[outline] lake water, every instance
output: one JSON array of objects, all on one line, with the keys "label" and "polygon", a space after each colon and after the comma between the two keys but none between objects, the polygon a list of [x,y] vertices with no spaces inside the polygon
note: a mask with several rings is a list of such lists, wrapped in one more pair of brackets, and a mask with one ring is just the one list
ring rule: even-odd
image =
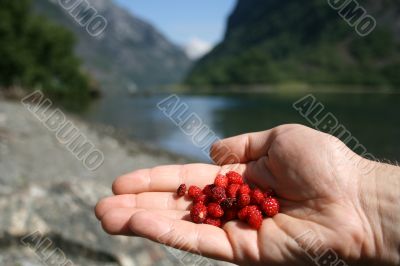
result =
[{"label": "lake water", "polygon": [[[300,94],[242,94],[220,95],[180,95],[180,101],[187,104],[189,113],[195,112],[202,120],[204,124],[210,127],[218,137],[222,138],[248,132],[265,130],[281,124],[290,123],[299,123],[309,126],[313,126],[292,107],[293,103],[308,93]],[[323,114],[331,112],[351,133],[362,144],[377,158],[400,161],[400,94],[350,94],[328,93],[315,93],[313,94],[325,107]],[[208,161],[207,157],[198,147],[193,144],[190,136],[186,136],[176,125],[157,108],[157,104],[169,95],[135,96],[124,96],[106,98],[92,105],[85,116],[89,121],[111,125],[125,132],[130,138],[180,154],[196,158],[200,161]]]}]

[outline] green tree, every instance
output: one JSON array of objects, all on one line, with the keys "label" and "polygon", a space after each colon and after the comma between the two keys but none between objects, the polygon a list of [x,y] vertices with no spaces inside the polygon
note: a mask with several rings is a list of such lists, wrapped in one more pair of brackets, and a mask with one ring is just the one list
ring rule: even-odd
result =
[{"label": "green tree", "polygon": [[17,1],[7,0],[0,0],[0,86],[6,88],[15,85],[32,90],[38,88],[42,89],[47,95],[64,103],[69,107],[78,107],[73,105],[79,105],[88,101],[89,97],[89,82],[88,77],[81,70],[81,63],[74,53],[75,40],[73,34],[67,30],[57,25],[51,23],[44,18],[34,15],[31,6],[31,0],[21,0]]}]

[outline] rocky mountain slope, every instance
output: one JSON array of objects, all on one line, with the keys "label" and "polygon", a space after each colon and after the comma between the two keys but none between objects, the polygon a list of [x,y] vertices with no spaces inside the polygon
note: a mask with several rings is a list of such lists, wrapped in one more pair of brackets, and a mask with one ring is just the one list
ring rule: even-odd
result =
[{"label": "rocky mountain slope", "polygon": [[150,24],[141,19],[134,16],[110,0],[101,0],[89,1],[92,6],[107,20],[108,24],[104,34],[99,38],[93,37],[87,33],[85,28],[78,24],[70,14],[61,7],[57,0],[35,0],[34,4],[37,12],[66,27],[75,33],[78,40],[77,54],[83,59],[86,68],[101,84],[103,88],[110,88],[118,90],[136,87],[143,88],[179,82],[185,74],[190,64],[189,60],[181,48],[173,44]]},{"label": "rocky mountain slope", "polygon": [[350,26],[341,16],[339,10],[334,10],[327,1],[315,0],[306,1],[286,0],[239,0],[235,9],[229,19],[224,41],[211,52],[196,64],[187,80],[189,84],[196,85],[264,84],[289,83],[300,83],[344,85],[368,85],[373,86],[400,87],[400,79],[397,73],[400,68],[400,8],[398,1],[390,0],[377,1],[369,0],[358,1],[368,14],[374,17],[378,23],[374,31],[366,37],[362,37],[357,34],[355,28]]}]

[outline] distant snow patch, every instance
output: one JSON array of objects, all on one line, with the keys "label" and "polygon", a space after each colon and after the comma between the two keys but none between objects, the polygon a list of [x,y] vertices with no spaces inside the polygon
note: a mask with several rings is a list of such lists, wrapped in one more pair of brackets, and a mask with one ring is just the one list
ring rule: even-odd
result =
[{"label": "distant snow patch", "polygon": [[210,52],[213,47],[213,45],[196,37],[192,37],[189,41],[185,46],[184,48],[187,55],[190,59],[194,60],[198,59],[203,56],[209,52]]}]

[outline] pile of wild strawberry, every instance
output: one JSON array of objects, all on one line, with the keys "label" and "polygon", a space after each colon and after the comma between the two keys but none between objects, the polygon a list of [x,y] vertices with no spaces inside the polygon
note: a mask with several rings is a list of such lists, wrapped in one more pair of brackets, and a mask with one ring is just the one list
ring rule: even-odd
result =
[{"label": "pile of wild strawberry", "polygon": [[[193,205],[190,211],[191,220],[195,223],[201,223],[208,224],[220,227],[225,223],[229,221],[238,219],[247,222],[252,228],[256,229],[260,228],[264,217],[272,217],[279,213],[279,202],[274,196],[274,192],[271,188],[264,192],[257,188],[251,189],[249,185],[244,183],[242,176],[235,172],[231,171],[224,175],[218,175],[215,179],[214,184],[209,184],[202,189],[196,186],[190,186],[188,190],[188,195],[193,201]],[[181,184],[176,192],[179,197],[184,196],[187,188],[185,184]]]}]

